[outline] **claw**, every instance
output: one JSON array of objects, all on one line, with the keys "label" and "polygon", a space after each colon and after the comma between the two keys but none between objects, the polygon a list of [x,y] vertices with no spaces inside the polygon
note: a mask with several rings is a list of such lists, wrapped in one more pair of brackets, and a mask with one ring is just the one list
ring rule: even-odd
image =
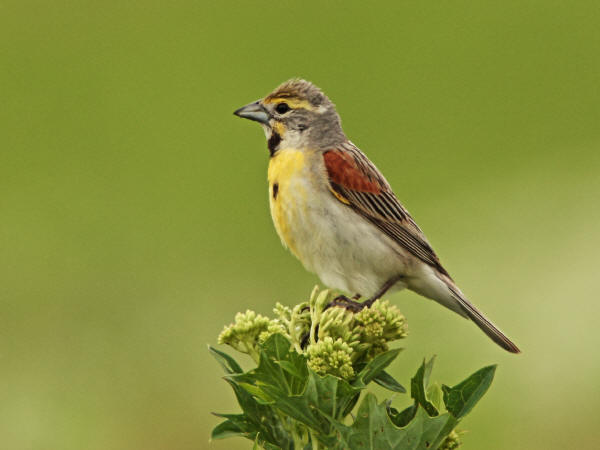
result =
[{"label": "claw", "polygon": [[308,332],[306,333],[305,333],[301,339],[300,347],[303,351],[307,347],[309,342],[309,338],[310,334]]},{"label": "claw", "polygon": [[[308,345],[309,344],[310,332],[306,332],[301,339],[300,346],[304,351]],[[317,324],[315,328],[315,341],[319,341],[318,337],[319,325]]]},{"label": "claw", "polygon": [[343,307],[348,310],[356,313],[362,310],[366,306],[366,303],[361,303],[351,299],[343,295],[339,295],[326,306],[325,310],[331,307],[338,306]]},{"label": "claw", "polygon": [[[345,308],[345,309],[355,313],[359,312],[366,307],[370,307],[373,302],[372,298],[361,303],[361,302],[356,301],[361,298],[360,294],[357,294],[351,299],[344,295],[339,295],[326,305],[323,310],[324,311],[332,307],[336,307],[336,306]],[[304,349],[308,346],[310,333],[306,332],[301,338],[300,348]],[[306,306],[300,311],[303,312],[310,308]],[[318,324],[316,329],[318,332]]]}]

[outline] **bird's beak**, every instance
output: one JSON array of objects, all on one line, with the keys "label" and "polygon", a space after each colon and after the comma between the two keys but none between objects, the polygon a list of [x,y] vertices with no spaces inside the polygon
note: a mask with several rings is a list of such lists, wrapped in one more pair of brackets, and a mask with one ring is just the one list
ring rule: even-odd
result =
[{"label": "bird's beak", "polygon": [[257,101],[242,107],[235,111],[234,110],[234,114],[240,117],[249,119],[267,125],[269,124],[270,116],[266,110],[260,103],[260,101]]}]

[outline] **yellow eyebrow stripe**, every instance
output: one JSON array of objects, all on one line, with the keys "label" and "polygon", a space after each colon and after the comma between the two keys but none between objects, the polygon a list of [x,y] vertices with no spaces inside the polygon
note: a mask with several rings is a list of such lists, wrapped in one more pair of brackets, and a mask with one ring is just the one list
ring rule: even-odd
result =
[{"label": "yellow eyebrow stripe", "polygon": [[262,103],[269,104],[283,102],[287,103],[291,108],[296,109],[302,109],[313,110],[315,109],[309,101],[295,98],[283,97],[276,97],[272,98],[265,98]]}]

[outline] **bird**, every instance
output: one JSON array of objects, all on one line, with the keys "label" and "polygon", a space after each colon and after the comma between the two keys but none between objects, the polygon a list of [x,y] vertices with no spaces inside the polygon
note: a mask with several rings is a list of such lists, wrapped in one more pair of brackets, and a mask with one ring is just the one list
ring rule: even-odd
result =
[{"label": "bird", "polygon": [[357,311],[370,306],[386,293],[407,289],[436,302],[472,321],[499,346],[511,353],[520,353],[519,348],[468,300],[443,266],[421,229],[395,195],[386,179],[361,150],[348,139],[342,128],[340,117],[333,102],[314,83],[295,77],[283,83],[265,97],[233,111],[236,116],[258,122],[265,132],[269,154],[268,177],[270,210],[275,228],[282,242],[301,262],[308,271],[316,274],[325,285],[335,290],[355,295],[351,299],[341,294],[332,304]]}]

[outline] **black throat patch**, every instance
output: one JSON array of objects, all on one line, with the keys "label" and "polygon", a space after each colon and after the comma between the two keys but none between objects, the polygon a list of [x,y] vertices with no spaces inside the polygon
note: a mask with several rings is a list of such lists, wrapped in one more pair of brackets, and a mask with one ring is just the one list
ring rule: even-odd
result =
[{"label": "black throat patch", "polygon": [[270,152],[270,156],[272,157],[276,152],[279,145],[282,139],[280,134],[273,130],[271,136],[268,141],[268,148]]}]

